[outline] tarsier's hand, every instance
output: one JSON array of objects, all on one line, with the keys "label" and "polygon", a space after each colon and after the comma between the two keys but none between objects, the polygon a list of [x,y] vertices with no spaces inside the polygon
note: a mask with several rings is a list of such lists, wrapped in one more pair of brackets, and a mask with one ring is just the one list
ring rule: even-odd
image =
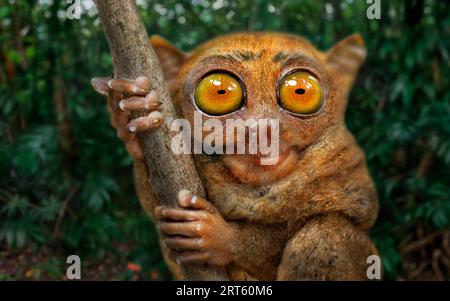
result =
[{"label": "tarsier's hand", "polygon": [[[150,82],[148,78],[144,77],[139,77],[134,81],[105,78],[95,78],[91,80],[92,85],[96,91],[103,95],[109,96],[108,101],[108,110],[110,114],[111,125],[116,129],[118,137],[123,141],[129,154],[135,159],[140,160],[144,158],[142,149],[136,136],[136,133],[152,129],[157,128],[162,124],[163,117],[159,109],[161,103],[155,91],[150,89]],[[130,114],[136,111],[148,111],[149,115],[130,120]]]},{"label": "tarsier's hand", "polygon": [[219,266],[225,266],[233,261],[234,253],[233,247],[236,234],[234,228],[224,220],[217,209],[210,203],[204,199],[196,196],[186,190],[181,190],[178,196],[178,200],[182,208],[172,208],[160,206],[155,209],[155,215],[158,222],[158,228],[163,235],[162,242],[170,251],[170,257],[178,263],[207,263]]}]

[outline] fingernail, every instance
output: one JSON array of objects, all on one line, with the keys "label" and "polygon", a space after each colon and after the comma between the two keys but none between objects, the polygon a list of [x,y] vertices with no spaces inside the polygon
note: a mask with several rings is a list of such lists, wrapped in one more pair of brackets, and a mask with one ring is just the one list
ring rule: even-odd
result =
[{"label": "fingernail", "polygon": [[154,101],[150,102],[147,102],[145,107],[147,108],[145,109],[157,109],[162,103],[159,101]]},{"label": "fingernail", "polygon": [[108,87],[112,89],[112,80],[109,80],[107,84],[108,84]]},{"label": "fingernail", "polygon": [[150,118],[153,125],[157,125],[161,123],[162,119],[162,114],[158,111],[153,111],[147,116]]},{"label": "fingernail", "polygon": [[184,203],[191,195],[192,194],[189,190],[183,189],[184,190],[180,190],[178,194],[178,199],[179,201]]},{"label": "fingernail", "polygon": [[148,78],[144,76],[140,76],[136,78],[135,83],[140,87],[148,88],[150,86],[150,82]]},{"label": "fingernail", "polygon": [[119,103],[119,106],[121,110],[126,111],[125,108],[124,102],[122,99]]},{"label": "fingernail", "polygon": [[138,94],[144,94],[148,91],[146,90],[135,85],[134,85],[132,89],[132,92]]},{"label": "fingernail", "polygon": [[134,132],[138,129],[134,126],[129,126],[129,130],[130,132]]},{"label": "fingernail", "polygon": [[157,111],[152,111],[154,112],[149,113],[148,117],[153,118],[151,119],[160,118],[162,119],[162,115],[161,112]]},{"label": "fingernail", "polygon": [[195,204],[196,203],[198,199],[197,196],[193,195],[190,202],[193,204]]},{"label": "fingernail", "polygon": [[157,95],[155,90],[151,90],[146,96],[146,98],[149,100],[153,100],[151,99],[156,98]]}]

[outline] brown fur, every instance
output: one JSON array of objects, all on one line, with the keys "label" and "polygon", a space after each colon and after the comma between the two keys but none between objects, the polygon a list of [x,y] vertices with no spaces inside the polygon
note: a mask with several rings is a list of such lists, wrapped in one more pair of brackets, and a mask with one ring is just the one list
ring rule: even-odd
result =
[{"label": "brown fur", "polygon": [[[188,54],[184,54],[160,38],[152,38],[152,43],[161,61],[167,80],[171,83],[173,100],[180,114],[191,120],[195,109],[191,97],[193,89],[201,77],[212,70],[226,70],[238,76],[246,86],[246,109],[232,113],[234,118],[278,118],[280,122],[280,152],[291,149],[290,158],[281,169],[250,165],[248,155],[196,155],[195,160],[208,195],[207,199],[216,206],[223,217],[236,228],[235,251],[239,260],[227,266],[231,279],[288,280],[305,279],[312,280],[365,279],[366,257],[377,253],[367,234],[376,219],[378,207],[375,189],[366,167],[364,155],[345,125],[344,116],[347,103],[347,96],[357,70],[365,55],[362,39],[357,35],[348,38],[326,53],[318,51],[307,41],[295,36],[273,33],[244,33],[222,36],[207,42]],[[325,90],[325,105],[318,113],[306,118],[300,118],[279,110],[277,103],[277,82],[284,72],[293,68],[305,69],[317,75]],[[146,181],[146,169],[142,162],[135,161],[136,186],[142,205],[149,214],[153,215],[155,203],[151,188]],[[162,248],[169,266],[176,276],[180,277],[177,265],[166,257],[167,250]]]}]

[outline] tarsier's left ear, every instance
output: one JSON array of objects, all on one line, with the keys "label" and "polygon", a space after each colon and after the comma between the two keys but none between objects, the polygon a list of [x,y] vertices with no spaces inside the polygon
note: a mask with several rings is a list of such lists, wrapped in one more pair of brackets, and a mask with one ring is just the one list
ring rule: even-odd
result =
[{"label": "tarsier's left ear", "polygon": [[338,71],[343,78],[346,83],[351,84],[359,68],[364,61],[366,57],[367,53],[364,42],[363,37],[359,34],[355,34],[346,38],[338,43],[332,49],[328,51],[327,56],[327,61],[330,67]]},{"label": "tarsier's left ear", "polygon": [[178,71],[185,61],[188,56],[169,42],[163,38],[157,35],[153,35],[150,40],[151,44],[157,55],[161,65],[166,81],[171,82],[175,77]]}]

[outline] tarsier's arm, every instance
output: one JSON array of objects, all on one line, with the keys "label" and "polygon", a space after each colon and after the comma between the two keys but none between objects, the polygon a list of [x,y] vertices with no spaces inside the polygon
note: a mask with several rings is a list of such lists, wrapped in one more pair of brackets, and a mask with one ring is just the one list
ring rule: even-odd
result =
[{"label": "tarsier's arm", "polygon": [[[163,235],[163,240],[172,236],[190,234],[203,241],[204,245],[197,245],[196,251],[205,250],[210,253],[209,258],[199,259],[213,264],[223,265],[231,263],[242,269],[248,271],[251,276],[266,277],[271,280],[276,277],[276,272],[286,239],[286,228],[285,224],[265,225],[243,221],[224,221],[217,210],[213,205],[203,199],[199,199],[207,208],[194,208],[199,215],[197,219],[189,213],[185,220],[180,220],[180,216],[192,207],[184,202],[183,197],[178,200],[184,209],[178,210],[157,206],[151,187],[146,180],[148,177],[146,167],[142,161],[135,160],[135,167],[136,189],[142,205],[158,224]],[[181,227],[176,228],[177,232],[169,232],[175,228],[170,222],[177,221],[185,224]],[[173,260],[180,256],[180,262],[184,259],[179,251],[171,255]],[[185,251],[190,249],[188,244],[179,246]],[[190,228],[188,222],[197,223],[198,229],[196,227]],[[172,247],[171,240],[166,247]],[[211,218],[201,219],[212,214]],[[255,255],[255,250],[259,251]],[[197,211],[202,210],[207,212]]]},{"label": "tarsier's arm", "polygon": [[[204,248],[198,247],[197,250],[210,250],[210,257],[198,258],[200,262],[222,265],[233,262],[237,267],[246,271],[252,276],[260,280],[366,280],[366,258],[370,255],[377,254],[377,250],[373,245],[366,232],[359,230],[346,216],[336,213],[332,213],[316,216],[305,222],[295,234],[289,239],[286,224],[271,225],[236,221],[229,222],[226,226],[218,211],[204,200],[200,199],[206,208],[210,207],[215,216],[204,224],[202,222],[201,228],[196,235],[197,239],[206,238]],[[142,198],[152,188],[147,184],[136,188],[148,190],[140,192]],[[177,219],[177,214],[182,212],[166,208],[168,213],[172,213],[173,219]],[[178,228],[178,234],[186,234],[189,228]],[[161,220],[161,209],[157,209],[157,219]],[[189,250],[189,246],[180,243],[179,247]],[[147,202],[151,197],[147,196],[140,202]],[[167,240],[171,236],[162,231]],[[139,178],[146,179],[146,174],[142,174]],[[166,224],[161,230],[167,227],[171,227]],[[169,249],[175,245],[169,244]],[[197,214],[203,215],[202,211]]]},{"label": "tarsier's arm", "polygon": [[370,255],[377,254],[376,250],[367,234],[358,229],[343,215],[337,213],[317,216],[308,221],[288,242],[284,251],[281,263],[278,270],[277,280],[367,280],[366,273],[367,266],[365,258]]},{"label": "tarsier's arm", "polygon": [[[252,275],[264,276],[268,279],[275,278],[279,259],[283,251],[286,230],[285,225],[261,225],[238,221],[226,222],[219,212],[211,203],[204,199],[193,195],[188,191],[180,191],[179,197],[180,209],[158,206],[148,181],[148,172],[143,161],[143,153],[136,136],[138,132],[159,128],[163,118],[158,109],[160,104],[157,96],[153,91],[149,91],[150,84],[146,78],[142,77],[133,82],[103,78],[94,79],[92,83],[98,92],[105,95],[109,95],[108,108],[111,115],[111,124],[116,129],[118,137],[124,142],[127,150],[134,160],[135,177],[136,187],[140,201],[144,208],[157,223],[159,230],[163,236],[161,242],[164,250],[169,250],[168,258],[178,263],[207,263],[222,266],[233,264],[247,271]],[[132,111],[148,110],[152,111],[148,116],[130,120],[128,119]],[[255,255],[255,249],[260,251]]]}]

